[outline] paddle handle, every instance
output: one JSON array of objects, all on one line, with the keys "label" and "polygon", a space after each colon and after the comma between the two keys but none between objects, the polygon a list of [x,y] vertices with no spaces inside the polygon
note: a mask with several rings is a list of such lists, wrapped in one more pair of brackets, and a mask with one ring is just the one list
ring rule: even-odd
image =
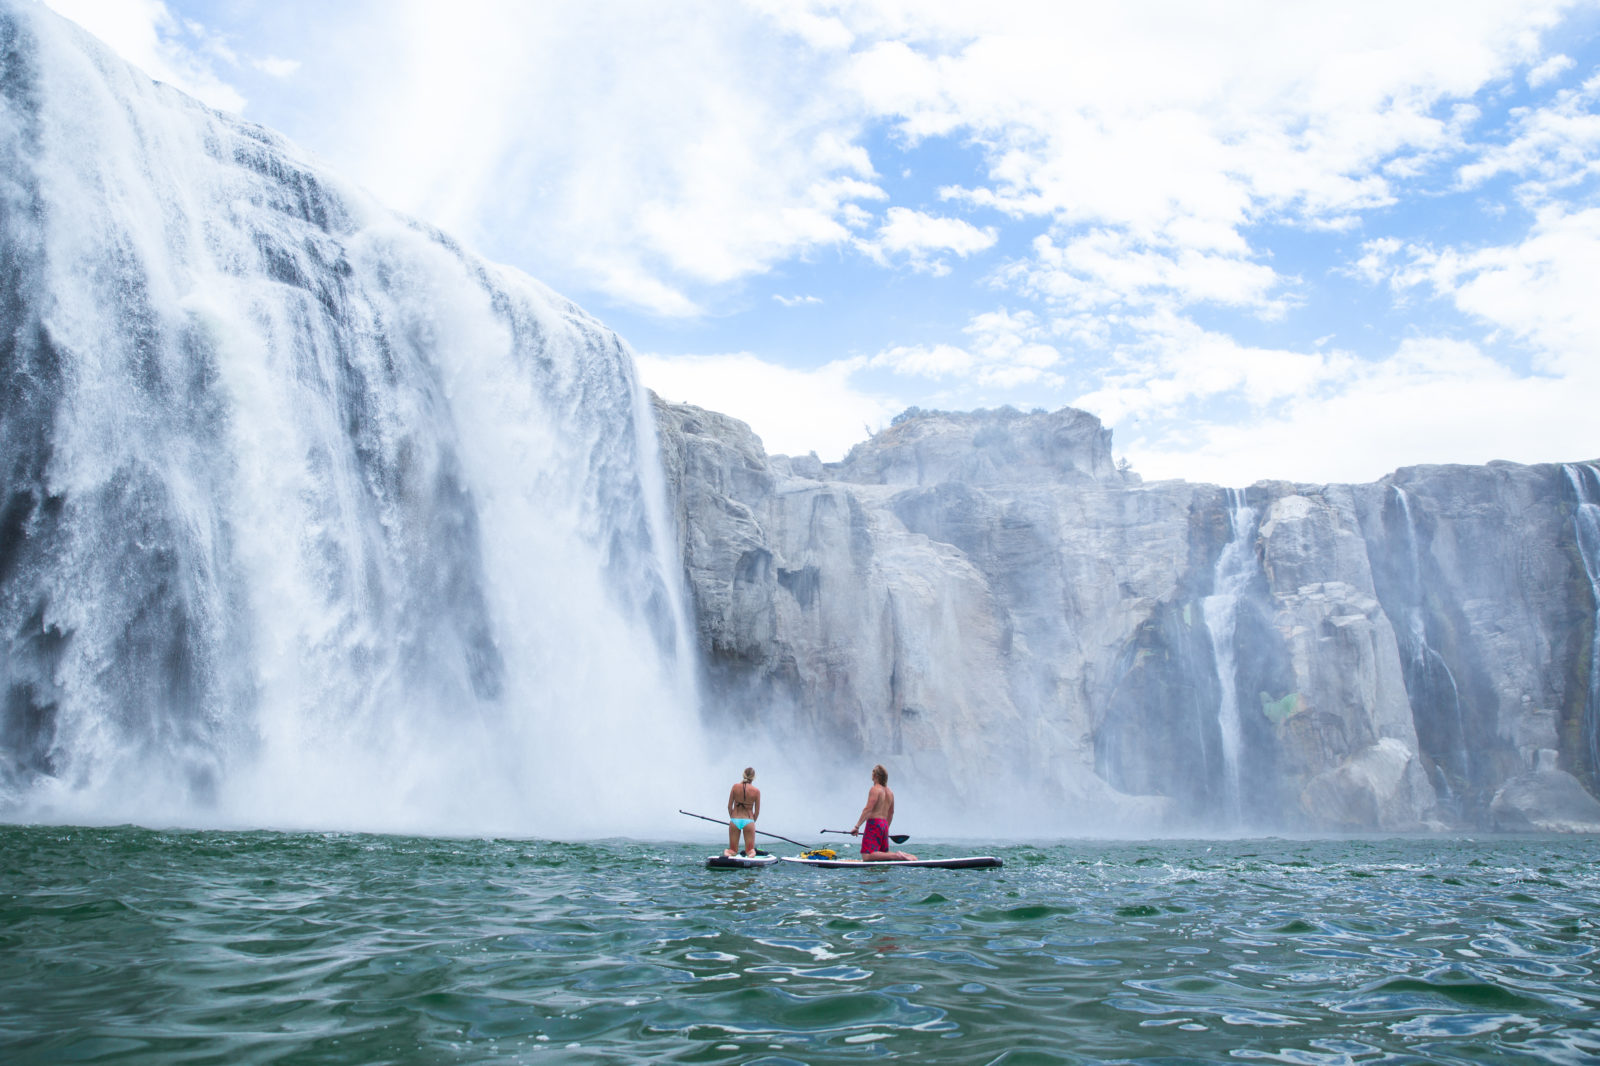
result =
[{"label": "paddle handle", "polygon": [[[728,820],[715,818],[680,809],[678,813],[724,826],[728,826]],[[806,844],[778,834],[768,832],[758,828],[754,831],[759,834],[775,838],[793,844],[802,848],[808,848]]]},{"label": "paddle handle", "polygon": [[[897,844],[906,842],[911,837],[907,834],[890,834],[889,839]],[[841,835],[858,835],[850,831],[845,831],[826,829],[821,829],[820,833],[829,833]]]}]

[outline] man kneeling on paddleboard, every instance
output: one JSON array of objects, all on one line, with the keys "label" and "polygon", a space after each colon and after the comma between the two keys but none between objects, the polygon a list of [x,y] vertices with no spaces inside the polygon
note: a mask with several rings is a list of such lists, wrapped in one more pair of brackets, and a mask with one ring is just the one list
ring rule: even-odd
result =
[{"label": "man kneeling on paddleboard", "polygon": [[[915,860],[915,856],[908,853],[888,850],[889,830],[894,814],[894,795],[887,785],[888,776],[885,768],[880,764],[873,766],[871,773],[873,782],[866,803],[850,835],[862,835],[861,856],[862,861],[904,861]],[[861,833],[863,823],[866,827],[865,834]]]}]

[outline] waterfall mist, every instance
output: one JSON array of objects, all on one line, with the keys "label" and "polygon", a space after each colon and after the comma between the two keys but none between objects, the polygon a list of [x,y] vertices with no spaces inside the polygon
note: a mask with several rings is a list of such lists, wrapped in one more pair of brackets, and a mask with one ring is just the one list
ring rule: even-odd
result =
[{"label": "waterfall mist", "polygon": [[685,608],[649,418],[626,351],[612,333],[532,280],[476,259],[430,228],[397,216],[322,172],[277,135],[206,107],[131,70],[75,27],[35,7],[0,5],[0,223],[5,279],[0,506],[0,809],[8,819],[313,826],[563,835],[673,828],[678,797],[705,777]]}]

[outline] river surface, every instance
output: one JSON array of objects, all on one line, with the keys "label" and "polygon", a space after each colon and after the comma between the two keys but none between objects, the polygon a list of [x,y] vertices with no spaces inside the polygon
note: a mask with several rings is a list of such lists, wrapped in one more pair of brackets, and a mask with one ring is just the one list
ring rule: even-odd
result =
[{"label": "river surface", "polygon": [[1006,860],[1003,870],[704,870],[705,843],[567,843],[333,834],[0,826],[0,1062],[21,1063],[435,1063],[524,1062],[843,1063],[905,1058],[957,1063],[1491,1063],[1600,1062],[1600,841],[1587,838],[1085,841],[999,846],[912,841],[926,856],[991,851]]}]

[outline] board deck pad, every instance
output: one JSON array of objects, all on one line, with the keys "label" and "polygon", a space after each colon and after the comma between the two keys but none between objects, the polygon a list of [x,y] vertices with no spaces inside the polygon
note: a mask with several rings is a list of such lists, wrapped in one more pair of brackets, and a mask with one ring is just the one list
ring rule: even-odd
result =
[{"label": "board deck pad", "polygon": [[939,868],[994,868],[1003,866],[1002,860],[992,856],[968,856],[940,859],[864,861],[857,859],[831,859],[792,857],[784,856],[784,862],[829,869],[855,868],[910,867]]},{"label": "board deck pad", "polygon": [[759,853],[756,857],[714,855],[708,858],[706,865],[710,869],[742,869],[759,868],[776,864],[778,860],[777,856]]}]

